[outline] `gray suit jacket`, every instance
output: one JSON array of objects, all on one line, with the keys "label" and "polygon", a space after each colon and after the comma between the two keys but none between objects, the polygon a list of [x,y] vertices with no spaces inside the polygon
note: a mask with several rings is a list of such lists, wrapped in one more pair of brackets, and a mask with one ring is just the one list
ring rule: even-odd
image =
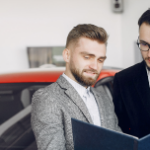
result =
[{"label": "gray suit jacket", "polygon": [[[74,150],[72,131],[71,118],[74,118],[86,122],[93,124],[91,117],[85,104],[80,96],[70,83],[61,75],[58,80],[54,83],[44,88],[37,91],[34,95],[32,101],[32,107],[31,120],[32,128],[34,132],[37,144],[39,150]],[[91,90],[95,97],[99,108],[101,120],[101,126],[114,130],[120,131],[116,117],[114,112],[114,108],[112,103],[107,96],[102,93],[98,92],[92,87]]]}]

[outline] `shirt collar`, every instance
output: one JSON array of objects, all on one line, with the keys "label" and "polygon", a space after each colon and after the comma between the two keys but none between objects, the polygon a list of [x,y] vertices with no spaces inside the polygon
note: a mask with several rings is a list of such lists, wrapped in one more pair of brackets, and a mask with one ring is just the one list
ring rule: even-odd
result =
[{"label": "shirt collar", "polygon": [[150,76],[150,72],[147,68],[146,66],[147,75]]},{"label": "shirt collar", "polygon": [[81,97],[82,97],[85,92],[88,94],[90,93],[90,87],[89,85],[87,89],[83,86],[73,80],[63,73],[62,76],[72,85],[79,94]]},{"label": "shirt collar", "polygon": [[147,68],[146,66],[147,76],[148,76],[149,88],[150,86],[150,72]]}]

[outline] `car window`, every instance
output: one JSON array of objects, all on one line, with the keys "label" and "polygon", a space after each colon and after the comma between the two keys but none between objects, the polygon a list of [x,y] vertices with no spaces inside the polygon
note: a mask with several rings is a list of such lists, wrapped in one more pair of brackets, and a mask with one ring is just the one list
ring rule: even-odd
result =
[{"label": "car window", "polygon": [[26,107],[31,104],[31,99],[34,92],[40,88],[46,87],[44,86],[51,84],[49,83],[7,83],[5,84],[0,84],[0,124],[4,123],[7,120]]},{"label": "car window", "polygon": [[[13,149],[17,148],[16,149],[20,147],[24,148],[25,147],[28,145],[30,145],[33,140],[34,142],[34,136],[31,128],[30,121],[30,114],[28,115],[24,118],[19,121],[12,126],[1,135],[1,140],[2,140],[0,144],[0,148],[1,147],[9,148],[10,146],[10,149],[15,148]],[[24,142],[23,140],[24,138]]]},{"label": "car window", "polygon": [[33,132],[31,128],[30,120],[31,114],[30,116],[31,108],[31,103],[32,97],[35,91],[48,85],[52,83],[7,83],[5,84],[0,84],[0,149],[8,149],[6,150],[12,149],[16,150],[17,149],[27,149],[32,148],[30,149],[35,150],[37,149]]}]

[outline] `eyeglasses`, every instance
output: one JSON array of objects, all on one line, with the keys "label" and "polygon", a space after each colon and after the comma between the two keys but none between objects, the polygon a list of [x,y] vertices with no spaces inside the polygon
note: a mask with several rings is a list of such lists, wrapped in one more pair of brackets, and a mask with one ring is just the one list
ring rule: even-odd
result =
[{"label": "eyeglasses", "polygon": [[149,51],[150,47],[150,43],[149,45],[147,42],[141,40],[140,41],[138,37],[137,44],[138,46],[141,51]]}]

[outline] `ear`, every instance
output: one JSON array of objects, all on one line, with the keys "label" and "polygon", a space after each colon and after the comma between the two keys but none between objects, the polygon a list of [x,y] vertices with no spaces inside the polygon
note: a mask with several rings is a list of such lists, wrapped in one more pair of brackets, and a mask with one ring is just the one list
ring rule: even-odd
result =
[{"label": "ear", "polygon": [[66,63],[70,61],[70,50],[66,48],[66,49],[63,50],[63,58]]}]

